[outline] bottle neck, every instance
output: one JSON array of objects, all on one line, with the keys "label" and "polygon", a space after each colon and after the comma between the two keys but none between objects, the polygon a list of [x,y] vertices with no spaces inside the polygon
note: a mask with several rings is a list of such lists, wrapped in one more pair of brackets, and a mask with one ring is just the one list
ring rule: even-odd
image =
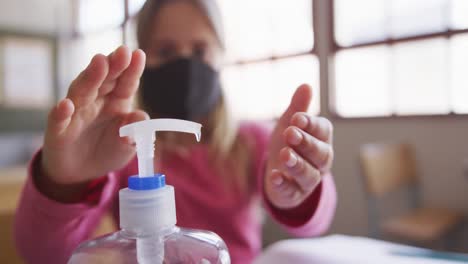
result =
[{"label": "bottle neck", "polygon": [[174,188],[169,185],[165,185],[164,187],[151,190],[134,190],[126,188],[119,191],[119,202],[120,226],[121,230],[125,230],[131,234],[138,236],[145,236],[160,233],[164,230],[172,228],[176,225],[176,210],[175,203]]},{"label": "bottle neck", "polygon": [[120,231],[123,236],[130,239],[142,238],[149,237],[162,237],[167,236],[178,231],[180,227],[174,226],[162,229],[155,232],[149,233],[139,232],[135,230],[122,229],[121,231]]}]

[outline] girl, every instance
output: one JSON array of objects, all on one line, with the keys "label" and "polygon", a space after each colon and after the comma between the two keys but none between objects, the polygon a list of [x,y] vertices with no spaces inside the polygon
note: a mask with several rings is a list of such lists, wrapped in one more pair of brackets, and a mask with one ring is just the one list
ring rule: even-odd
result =
[{"label": "girl", "polygon": [[[333,157],[332,142],[332,126],[328,120],[306,114],[312,96],[310,87],[302,84],[293,96],[290,104],[272,131],[257,123],[243,123],[236,125],[229,118],[219,79],[224,49],[224,40],[219,11],[213,0],[148,0],[139,15],[137,38],[141,49],[132,52],[124,45],[108,56],[96,54],[87,67],[71,84],[67,96],[50,111],[43,147],[31,161],[28,180],[25,186],[15,220],[15,233],[18,251],[29,263],[65,263],[76,246],[89,237],[105,212],[112,209],[117,220],[117,192],[126,186],[127,178],[138,173],[134,148],[129,139],[119,138],[118,129],[123,125],[149,118],[166,117],[192,120],[203,124],[202,143],[195,145],[191,136],[176,134],[158,134],[155,168],[167,176],[167,182],[176,188],[178,226],[212,230],[221,236],[228,246],[233,263],[250,263],[261,248],[261,222],[257,213],[261,202],[273,218],[293,234],[304,236],[318,235],[326,231],[333,217],[336,201],[335,187],[329,172]],[[134,110],[131,105],[136,94],[143,110]]]}]

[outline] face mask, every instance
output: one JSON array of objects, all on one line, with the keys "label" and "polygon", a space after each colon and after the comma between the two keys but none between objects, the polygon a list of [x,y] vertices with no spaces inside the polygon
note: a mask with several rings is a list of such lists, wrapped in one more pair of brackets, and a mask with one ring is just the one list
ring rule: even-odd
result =
[{"label": "face mask", "polygon": [[221,90],[219,75],[214,69],[201,61],[193,58],[181,58],[154,68],[148,67],[143,71],[141,88],[142,102],[151,116],[156,115],[162,118],[173,118],[191,120],[196,120],[206,116],[216,105],[220,98]]}]

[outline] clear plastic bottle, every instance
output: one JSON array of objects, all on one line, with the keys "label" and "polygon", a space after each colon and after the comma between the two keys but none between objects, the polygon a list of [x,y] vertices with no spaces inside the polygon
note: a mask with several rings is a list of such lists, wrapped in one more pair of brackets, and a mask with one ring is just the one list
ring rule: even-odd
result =
[{"label": "clear plastic bottle", "polygon": [[136,142],[139,171],[139,175],[129,177],[128,187],[119,191],[120,231],[83,243],[74,251],[68,264],[84,263],[89,264],[101,263],[124,264],[162,264],[188,263],[205,264],[230,264],[230,258],[226,245],[220,237],[213,232],[180,228],[176,226],[176,216],[174,190],[172,186],[165,184],[165,176],[161,174],[154,174],[153,164],[154,152],[155,131],[161,130],[194,133],[200,139],[201,125],[189,121],[166,119],[157,119],[153,120],[143,121],[121,127],[120,136],[133,136]]},{"label": "clear plastic bottle", "polygon": [[[144,237],[122,230],[82,244],[76,249],[69,263],[73,264],[80,263],[90,263],[129,264],[164,263],[173,264],[177,263],[216,264],[221,264],[230,263],[230,259],[228,251],[225,244],[221,238],[214,233],[206,231],[185,229],[177,227],[173,227],[156,235]],[[143,251],[148,251],[147,256],[142,256]],[[163,252],[158,252],[163,246]],[[139,248],[140,254],[137,253]]]}]

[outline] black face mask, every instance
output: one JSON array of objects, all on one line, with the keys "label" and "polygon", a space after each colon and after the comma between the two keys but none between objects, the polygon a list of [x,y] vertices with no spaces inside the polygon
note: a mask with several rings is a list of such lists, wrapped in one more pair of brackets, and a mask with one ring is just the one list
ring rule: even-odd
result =
[{"label": "black face mask", "polygon": [[216,105],[220,98],[221,90],[219,75],[213,68],[199,60],[192,58],[180,58],[155,68],[147,67],[144,71],[142,77],[141,91],[142,101],[147,110],[152,117],[156,116],[162,118],[173,118],[191,120],[196,120],[206,116]]}]

